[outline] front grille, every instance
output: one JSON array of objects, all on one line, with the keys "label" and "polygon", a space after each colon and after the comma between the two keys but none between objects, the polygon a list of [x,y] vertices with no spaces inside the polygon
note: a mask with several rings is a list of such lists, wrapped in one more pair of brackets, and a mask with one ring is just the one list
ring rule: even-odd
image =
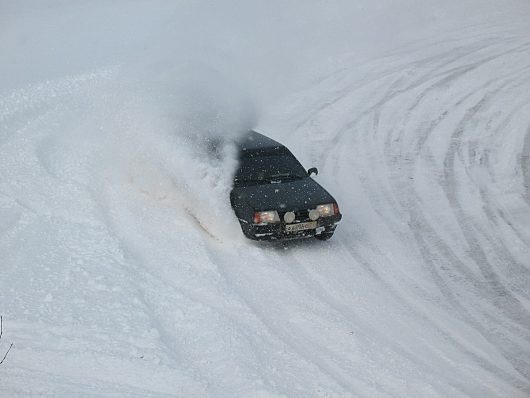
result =
[{"label": "front grille", "polygon": [[[309,218],[309,210],[307,209],[303,209],[305,210],[300,210],[294,211],[295,215],[295,219],[294,223],[311,221]],[[280,212],[279,215],[282,222],[284,221],[284,216],[287,211],[283,212]]]}]

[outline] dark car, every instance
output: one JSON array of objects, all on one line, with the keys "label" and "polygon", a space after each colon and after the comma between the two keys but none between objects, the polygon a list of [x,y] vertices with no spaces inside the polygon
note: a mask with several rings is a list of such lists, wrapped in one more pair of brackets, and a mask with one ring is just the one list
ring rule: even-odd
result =
[{"label": "dark car", "polygon": [[250,239],[261,240],[291,239],[313,237],[323,240],[331,238],[339,221],[342,217],[335,199],[320,185],[310,177],[313,173],[318,175],[318,170],[314,168],[306,170],[290,151],[282,144],[256,132],[252,131],[237,142],[239,154],[239,163],[234,178],[234,184],[230,196],[231,205],[240,223],[244,235]]}]

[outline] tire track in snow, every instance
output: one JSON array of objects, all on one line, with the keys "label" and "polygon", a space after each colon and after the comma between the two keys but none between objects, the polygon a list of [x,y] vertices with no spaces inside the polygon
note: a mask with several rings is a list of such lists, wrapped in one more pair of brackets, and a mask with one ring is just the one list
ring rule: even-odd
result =
[{"label": "tire track in snow", "polygon": [[[503,91],[508,91],[522,83],[521,76],[530,69],[527,65],[519,70],[512,72],[504,77],[505,81],[496,89],[487,93],[489,102]],[[514,265],[514,269],[520,277],[528,279],[528,270],[521,264],[511,256],[504,246],[500,246],[486,236],[483,237],[488,240],[491,245],[497,247],[496,253],[502,252],[502,257],[504,262],[510,265]],[[444,111],[438,118],[433,121],[425,131],[420,132],[415,152],[420,153],[424,148],[425,144],[430,137],[430,133],[436,129],[448,116],[448,112]],[[493,225],[497,225],[496,218],[492,210],[493,206],[489,203],[489,199],[483,189],[480,189],[481,198],[485,204],[484,209],[485,214]],[[520,111],[529,99],[525,97],[520,101],[518,105],[513,107],[507,118],[509,120],[511,116]],[[424,157],[432,169],[436,169],[436,164],[432,159],[429,148],[426,148]],[[468,94],[458,101],[459,106],[471,97],[472,94]],[[488,81],[484,86],[485,88],[498,81],[498,78]],[[492,175],[489,164],[485,164],[490,175]],[[488,157],[488,151],[484,155],[487,163]],[[415,201],[420,201],[420,197],[416,195]],[[390,153],[390,145],[387,145],[388,151]],[[505,121],[502,124],[505,125],[509,122]],[[503,130],[501,125],[497,129]],[[435,232],[431,230],[431,235]],[[441,236],[437,238],[441,241]],[[526,285],[524,281],[521,285]],[[442,180],[439,184],[443,184]],[[462,268],[464,272],[467,270]]]},{"label": "tire track in snow", "polygon": [[524,199],[528,204],[530,208],[530,126],[529,124],[527,131],[524,141],[523,148],[521,156],[521,169],[523,174],[524,182],[524,186],[526,190],[526,195],[524,195]]},{"label": "tire track in snow", "polygon": [[[430,84],[424,92],[418,96],[418,101],[405,113],[410,117],[411,111],[429,91],[447,84],[453,80],[479,67],[484,63],[501,57],[505,54],[516,52],[529,44],[518,45],[513,49],[504,51],[499,55],[489,55],[478,61],[473,60],[469,65],[451,67],[447,73],[443,68],[450,65],[454,62],[461,59],[462,55],[469,55],[498,45],[500,41],[494,41],[493,45],[487,38],[478,48],[472,45],[466,46],[462,50],[458,49],[456,57],[453,50],[446,51],[451,57],[447,62],[443,57],[440,65],[440,57],[436,56],[427,57],[428,62],[439,60],[420,77],[415,80],[405,88],[397,89],[402,83],[404,78],[400,73],[388,89],[380,88],[374,90],[375,93],[385,90],[379,100],[374,101],[367,99],[372,105],[365,109],[363,105],[355,118],[339,128],[328,138],[329,142],[320,146],[319,153],[328,153],[339,147],[346,149],[357,144],[353,142],[349,145],[339,145],[338,142],[343,140],[348,132],[355,132],[355,127],[360,125],[362,119],[373,116],[373,122],[370,126],[370,130],[377,132],[381,110],[386,104],[433,79],[432,73],[442,68],[442,72],[433,73],[441,80],[434,84]],[[340,101],[350,101],[351,89],[340,91],[340,95],[319,108],[318,114]],[[331,168],[337,171],[342,163],[343,156],[332,158],[333,164]],[[391,77],[394,73],[400,72],[405,66],[401,66],[389,73],[383,73],[383,78]],[[357,90],[371,85],[373,80],[369,80],[354,88]],[[388,192],[386,198],[389,203],[393,203],[392,192]],[[416,67],[423,63],[423,58],[413,63]],[[380,189],[385,189],[390,184],[381,184]],[[376,81],[381,80],[378,75]],[[315,118],[313,113],[310,118]]]},{"label": "tire track in snow", "polygon": [[[379,275],[373,265],[361,255],[351,248],[347,248],[355,259],[369,272],[374,274],[375,278],[383,285],[383,289],[391,294],[396,302],[402,303],[406,309],[407,308],[414,312],[416,316],[430,326],[434,328],[435,332],[439,333],[443,336],[444,340],[449,341],[459,352],[464,353],[471,358],[484,369],[495,375],[500,375],[508,382],[513,385],[521,385],[520,381],[515,378],[505,371],[495,363],[490,361],[488,357],[484,355],[479,351],[466,347],[464,344],[451,334],[451,329],[434,320],[426,310],[421,310],[418,305],[399,294],[394,285],[385,280],[383,276]],[[482,330],[480,323],[474,320],[474,318],[464,307],[459,304],[458,300],[452,290],[439,274],[435,272],[430,274],[450,304],[450,308],[445,307],[445,311],[450,311],[450,309],[458,308],[461,312],[460,320],[468,323],[476,330]],[[431,271],[440,265],[433,260],[432,253],[426,251],[424,247],[428,247],[428,243],[424,239],[422,234],[418,232],[415,237],[420,243],[423,239],[424,246],[420,246],[421,253],[424,257],[424,261],[431,265]],[[430,367],[429,364],[423,364],[422,368],[431,370],[434,376],[439,369]],[[392,264],[397,267],[399,264]],[[426,293],[424,297],[429,297]],[[460,384],[455,381],[456,385]]]},{"label": "tire track in snow", "polygon": [[[471,254],[477,264],[481,269],[484,276],[492,285],[492,293],[507,297],[515,305],[513,297],[502,283],[494,271],[485,254],[477,240],[473,238],[475,227],[468,221],[464,211],[459,203],[457,196],[457,179],[454,172],[455,156],[457,155],[461,162],[463,162],[462,151],[460,147],[460,143],[462,136],[467,124],[486,106],[487,97],[484,97],[468,111],[458,126],[455,132],[451,138],[451,143],[450,148],[444,161],[444,178],[445,182],[444,189],[458,221],[469,246],[472,250]],[[530,318],[524,319],[524,326],[530,326]],[[517,313],[521,313],[522,308],[517,308]]]},{"label": "tire track in snow", "polygon": [[[449,180],[447,189],[444,184],[444,189],[451,205],[468,244],[472,249],[472,256],[481,269],[483,275],[486,279],[489,285],[493,285],[490,297],[495,296],[500,288],[501,297],[507,297],[506,303],[502,304],[495,300],[492,302],[505,314],[509,308],[508,316],[514,321],[521,322],[521,326],[525,329],[528,324],[528,315],[526,311],[504,286],[499,279],[493,270],[492,266],[488,263],[486,255],[482,250],[477,240],[473,238],[476,230],[468,223],[466,223],[467,217],[465,213],[458,204],[454,187],[458,179],[448,171],[452,172],[454,163],[454,156],[456,152],[460,153],[453,143],[461,136],[467,123],[484,107],[486,100],[484,96],[467,112],[463,119],[457,127],[455,133],[452,138],[452,144],[445,161],[445,181]],[[506,357],[515,362],[514,366],[527,378],[528,363],[524,362],[520,363],[517,359],[513,359],[515,346]],[[466,270],[467,278],[471,277],[464,264],[460,262],[452,262],[452,264],[460,264],[460,270]],[[489,340],[495,342],[494,336],[484,330],[482,334],[489,335]],[[503,347],[511,342],[505,339],[498,346]],[[503,87],[493,92],[491,97],[499,94]],[[489,61],[496,59],[492,57],[487,60]],[[480,326],[475,321],[475,327]],[[509,54],[511,52],[507,52],[501,55]],[[528,48],[526,43],[523,48]],[[416,239],[422,239],[418,235]],[[445,289],[446,293],[451,289]],[[412,205],[414,200],[408,204]],[[418,194],[415,199],[419,199]],[[457,300],[452,300],[456,304]],[[520,319],[521,315],[525,318]]]},{"label": "tire track in snow", "polygon": [[[505,315],[520,326],[524,330],[530,330],[530,314],[524,306],[511,292],[504,284],[488,258],[476,236],[477,228],[470,222],[458,199],[458,180],[455,175],[455,155],[461,157],[460,140],[466,126],[481,109],[485,102],[483,98],[467,113],[451,138],[451,145],[444,162],[444,171],[446,184],[444,190],[461,229],[465,240],[470,250],[469,254],[479,268],[486,283],[483,287],[489,290],[487,296],[494,298],[491,302]],[[501,347],[509,347],[510,349],[505,356],[524,377],[530,381],[530,363],[522,354],[520,358],[514,357],[519,349],[511,343],[510,339],[503,339]]]},{"label": "tire track in snow", "polygon": [[[495,55],[484,59],[480,62],[475,63],[470,67],[465,67],[455,74],[449,76],[440,83],[443,84],[449,84],[479,67],[481,67],[486,63],[495,60],[500,56],[500,57],[517,52],[521,49],[527,49],[529,44],[525,43],[524,45],[516,47],[516,49],[507,51],[500,54],[499,56]],[[407,119],[410,119],[411,112],[418,106],[426,95],[427,95],[431,88],[428,88],[411,107],[407,110]],[[468,112],[467,117],[472,118],[475,113],[479,111],[484,104],[485,99],[483,98]],[[467,270],[466,266],[459,261],[454,261],[456,257],[452,256],[453,258],[452,264],[460,264],[462,269],[469,280],[473,281],[473,277]],[[426,228],[426,221],[423,216],[420,220],[416,219],[416,230],[422,230]],[[414,204],[420,202],[420,198],[417,194],[415,197],[407,202],[405,208],[414,208]],[[431,128],[435,127],[443,120],[447,113],[444,113],[434,124]],[[445,292],[446,295],[450,295],[451,289],[444,287],[440,290]],[[514,311],[518,314],[525,313],[524,308],[520,307]],[[472,231],[468,229],[467,232],[464,228],[464,235],[466,238],[470,236]],[[418,242],[422,242],[423,238],[420,233],[415,235]],[[424,253],[424,257],[428,262],[431,256],[428,251]],[[430,228],[430,237],[436,236],[434,229]],[[450,249],[446,247],[444,255],[449,256]],[[465,215],[463,212],[459,212],[460,219],[464,219]],[[523,364],[523,366],[515,366],[521,369],[527,368],[527,364]],[[498,94],[503,87],[492,93],[492,95]],[[505,288],[501,287],[497,283],[496,287],[503,289],[504,292],[508,292]],[[457,305],[457,300],[450,298],[454,305]],[[435,276],[435,280],[442,284],[441,279]],[[392,140],[387,140],[387,147],[389,148],[393,145],[388,143]],[[473,242],[476,250],[479,246],[477,242]],[[426,142],[428,137],[425,137],[420,147]],[[406,120],[403,124],[404,126],[408,124],[410,120]],[[463,313],[469,318],[469,314],[467,311]],[[474,321],[475,327],[479,326],[480,324]],[[468,94],[463,100],[464,101],[472,94]],[[420,247],[427,247],[424,242]],[[484,261],[485,255],[479,259]],[[490,333],[486,333],[485,335],[490,335],[490,340],[492,336]],[[436,267],[431,267],[432,271],[436,269]],[[479,282],[477,281],[472,284],[479,284]],[[440,241],[439,236],[436,240]],[[409,174],[413,175],[413,171]],[[513,300],[510,304],[514,304]],[[436,88],[434,85],[432,89]],[[483,329],[482,327],[477,330]],[[401,130],[403,133],[404,129]]]},{"label": "tire track in snow", "polygon": [[[466,283],[470,286],[477,297],[485,297],[488,301],[492,296],[480,292],[483,285],[469,269],[468,265],[460,260],[449,244],[445,244],[443,239],[421,213],[424,212],[417,205],[421,200],[419,194],[415,194],[405,201],[401,201],[401,212],[405,214],[410,211],[413,222],[410,227],[415,231],[415,239],[422,251],[423,256],[440,291],[454,308],[458,309],[457,314],[475,329],[488,338],[492,345],[499,348],[505,352],[508,359],[514,354],[513,350],[504,351],[502,345],[507,342],[505,338],[498,338],[495,333],[486,329],[479,320],[474,319],[465,306],[461,305],[454,289],[455,280],[446,281],[439,273],[438,268],[444,267],[443,263],[457,265],[460,272],[464,274]],[[395,93],[395,87],[402,84],[403,80],[400,75],[380,99],[373,102],[371,98],[363,102],[376,104],[366,109],[364,105],[357,118],[347,124],[342,125],[336,129],[334,139],[336,145],[340,140],[340,145],[330,146],[330,148],[351,148],[357,145],[369,150],[373,150],[365,137],[361,136],[365,140],[358,143],[354,140],[347,144],[343,141],[348,139],[348,132],[353,132],[355,126],[364,127],[362,120],[374,115],[374,122],[365,124],[374,132],[380,130],[379,113],[389,106],[390,102],[431,80],[432,74],[428,72],[426,78],[417,78],[414,84],[409,84],[407,89],[402,89],[399,93]],[[511,49],[495,54],[487,54],[476,62],[472,62],[464,66],[458,65],[451,68],[442,68],[438,74],[439,80],[433,84],[428,85],[424,91],[415,97],[415,101],[407,109],[402,125],[406,126],[411,123],[411,119],[415,114],[417,108],[425,102],[430,93],[445,86],[455,85],[459,80],[490,63],[512,56],[525,55],[528,51],[528,42],[515,44]],[[392,182],[393,189],[388,193],[385,184],[380,184],[376,192],[375,188],[378,184],[364,185],[365,193],[378,192],[372,202],[378,203],[381,189],[385,191],[385,200],[392,204],[391,192],[406,192],[403,187],[414,185],[405,181],[404,186]],[[528,384],[520,379],[502,371],[493,363],[489,364],[475,358],[493,373],[501,375],[506,382],[516,386],[521,392],[529,391]],[[340,101],[349,102],[349,94],[346,90],[340,94],[344,96],[327,102],[319,109],[319,113],[312,114],[300,125],[310,129],[316,119],[328,109],[328,104],[336,104]],[[385,141],[386,149],[385,161],[394,158],[400,161],[405,153],[394,154],[395,141],[390,131]],[[426,132],[431,132],[453,115],[454,111],[446,109],[431,123]],[[503,78],[509,78],[497,91],[489,94],[495,95],[511,84],[518,81],[513,76],[528,70],[528,65],[524,65],[519,71],[513,71]],[[514,259],[507,248],[501,245],[504,260],[520,270],[524,270]],[[338,164],[348,162],[349,152],[344,149],[339,157],[332,159],[334,165],[333,169],[338,170]],[[516,334],[524,336],[525,319],[521,326],[514,329],[511,324],[506,326],[511,330],[512,338],[516,338]],[[429,139],[429,134],[420,135],[416,150],[419,154]],[[516,305],[512,319],[517,321],[520,315],[527,317],[525,309]],[[474,92],[467,92],[456,106],[461,108],[464,103],[473,98]],[[400,165],[414,177],[414,163],[407,164],[401,161]],[[528,364],[524,362],[520,364],[515,358],[514,365],[524,372],[520,375],[524,377]],[[466,232],[473,235],[481,233],[477,228],[468,226]],[[430,157],[429,148],[425,148],[430,165],[435,170],[436,165]],[[405,133],[407,128],[403,127],[400,131],[402,137]],[[442,263],[432,261],[438,258],[442,259]],[[418,214],[414,215],[413,210],[416,206]],[[488,84],[496,83],[496,79],[492,79]],[[324,154],[327,150],[319,150],[320,154]],[[452,62],[447,62],[445,66],[451,66]],[[478,240],[473,237],[476,247]],[[416,154],[412,154],[411,159],[415,159]],[[500,305],[501,312],[506,308]],[[505,292],[510,290],[504,286]],[[392,164],[387,169],[392,170]],[[488,49],[487,45],[481,49]],[[405,97],[404,104],[408,102]],[[514,38],[515,42],[520,39]],[[439,175],[436,171],[435,176]],[[456,56],[453,61],[457,60]]]},{"label": "tire track in snow", "polygon": [[[244,275],[248,283],[242,284],[241,277],[238,273],[243,271],[235,266],[236,261],[230,262],[231,255],[225,260],[220,260],[229,253],[210,249],[212,259],[221,265],[224,278],[235,290],[240,300],[260,322],[269,334],[275,337],[276,343],[283,349],[293,354],[313,372],[317,370],[318,378],[324,376],[335,383],[340,390],[333,393],[339,396],[364,396],[387,397],[387,393],[382,395],[375,388],[358,379],[352,380],[343,374],[330,358],[323,360],[318,354],[315,348],[325,351],[324,347],[313,346],[310,350],[297,336],[293,336],[288,328],[280,326],[273,316],[273,312],[267,309],[259,300],[260,295],[255,295],[251,284],[256,282],[254,278]],[[280,274],[281,278],[277,276],[272,280],[285,281],[293,286],[293,281],[286,270],[273,267],[274,271]],[[272,263],[263,264],[263,260],[254,257],[252,265],[262,263],[261,266],[270,267]],[[374,392],[369,395],[365,395],[361,392],[366,389]],[[259,249],[263,254],[267,255],[267,249]],[[300,286],[294,285],[299,290],[303,290]],[[297,293],[294,297],[299,297]]]},{"label": "tire track in snow", "polygon": [[[411,90],[424,84],[428,81],[439,77],[438,69],[443,68],[467,56],[498,44],[505,45],[507,41],[503,39],[496,39],[489,37],[481,39],[480,44],[473,42],[465,46],[450,49],[438,54],[425,57],[413,62],[402,63],[401,59],[411,56],[416,56],[419,49],[415,47],[407,52],[397,52],[384,59],[388,64],[396,60],[401,64],[390,69],[383,62],[384,66],[380,68],[378,64],[375,65],[375,71],[352,83],[348,83],[346,88],[342,87],[334,92],[331,99],[327,100],[322,104],[317,103],[316,107],[310,115],[304,118],[293,127],[295,131],[302,130],[319,114],[343,101],[350,100],[351,93],[377,82],[399,74],[394,84],[398,86],[407,78],[402,76],[403,72],[420,66],[423,68],[430,67],[426,73],[411,83],[406,90]],[[351,65],[339,71],[335,71],[326,78],[319,80],[318,85],[328,86],[336,84],[337,76],[341,79],[346,79],[351,73]],[[387,93],[381,96],[381,100],[370,107],[360,112],[359,117],[365,116],[382,107],[384,103],[394,95],[399,95],[399,92],[395,92],[395,88],[390,87]],[[336,142],[343,129],[337,130],[332,140]],[[360,68],[374,67],[374,60],[365,65],[361,65]],[[354,125],[358,119],[354,119],[350,125]]]},{"label": "tire track in snow", "polygon": [[[447,388],[438,379],[440,369],[422,358],[422,354],[416,353],[405,345],[392,341],[380,331],[368,324],[347,305],[330,293],[329,289],[324,287],[314,279],[314,275],[319,273],[316,269],[311,269],[311,275],[298,259],[299,254],[289,257],[294,265],[293,269],[297,271],[296,276],[303,286],[333,311],[339,314],[357,329],[356,335],[362,334],[365,341],[373,340],[385,346],[387,350],[397,354],[401,357],[400,362],[404,359],[410,367],[414,364],[419,365],[424,373],[428,373],[427,379],[441,396],[447,395]],[[394,299],[408,309],[414,312],[414,316],[428,324],[439,327],[428,317],[396,291],[394,287],[388,283],[378,274],[373,265],[347,244],[342,244],[341,247],[350,254],[352,259],[358,264],[379,283],[381,284],[384,291],[389,293]],[[450,377],[449,385],[455,390],[451,393],[457,392],[465,396],[471,396],[475,391],[465,382],[454,377]],[[442,334],[463,352],[479,359],[478,362],[488,367],[484,360],[468,350],[449,335],[442,330]],[[342,284],[344,275],[349,275],[346,271],[340,281],[334,281],[329,285],[336,286]],[[493,371],[497,372],[500,370],[494,367]],[[484,389],[481,393],[485,394],[488,390]],[[391,391],[386,391],[392,396]],[[291,270],[292,275],[296,273]],[[348,302],[351,300],[343,300]]]}]

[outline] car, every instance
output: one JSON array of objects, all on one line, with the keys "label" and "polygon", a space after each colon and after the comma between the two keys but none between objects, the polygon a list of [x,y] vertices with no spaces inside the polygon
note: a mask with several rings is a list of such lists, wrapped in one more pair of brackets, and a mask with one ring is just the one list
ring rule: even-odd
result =
[{"label": "car", "polygon": [[278,240],[308,238],[313,237],[322,240],[330,239],[342,217],[336,199],[310,176],[319,174],[316,167],[306,170],[286,146],[255,131],[251,131],[236,142],[238,153],[238,164],[234,176],[230,199],[231,205],[239,221],[243,234],[248,238],[255,240]]}]

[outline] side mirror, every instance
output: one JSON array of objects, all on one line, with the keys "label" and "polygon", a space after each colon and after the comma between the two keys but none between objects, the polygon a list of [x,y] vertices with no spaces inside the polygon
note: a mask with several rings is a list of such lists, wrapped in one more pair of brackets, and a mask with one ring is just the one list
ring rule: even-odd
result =
[{"label": "side mirror", "polygon": [[310,176],[314,173],[316,175],[318,175],[318,169],[315,167],[311,167],[313,168],[308,169],[307,174],[308,172],[309,177]]}]

